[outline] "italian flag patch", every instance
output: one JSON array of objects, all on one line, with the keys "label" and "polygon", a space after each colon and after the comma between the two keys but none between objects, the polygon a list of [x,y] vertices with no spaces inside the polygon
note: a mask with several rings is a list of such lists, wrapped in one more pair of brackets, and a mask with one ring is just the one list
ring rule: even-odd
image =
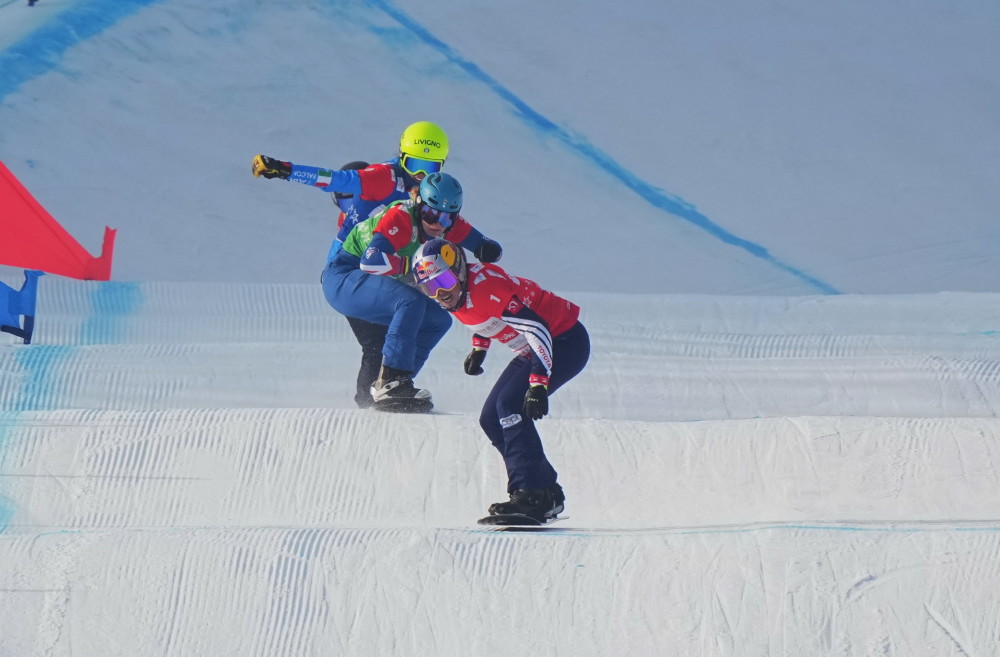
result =
[{"label": "italian flag patch", "polygon": [[321,187],[327,187],[332,181],[332,172],[328,170],[319,169],[317,173],[317,179],[314,186]]}]

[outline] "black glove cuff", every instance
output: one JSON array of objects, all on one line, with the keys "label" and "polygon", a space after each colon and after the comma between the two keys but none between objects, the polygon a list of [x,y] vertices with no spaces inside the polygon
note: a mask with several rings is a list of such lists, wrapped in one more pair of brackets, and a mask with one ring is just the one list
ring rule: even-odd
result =
[{"label": "black glove cuff", "polygon": [[474,254],[477,259],[482,263],[491,263],[496,262],[502,257],[502,246],[497,242],[487,238],[480,246],[475,249]]}]

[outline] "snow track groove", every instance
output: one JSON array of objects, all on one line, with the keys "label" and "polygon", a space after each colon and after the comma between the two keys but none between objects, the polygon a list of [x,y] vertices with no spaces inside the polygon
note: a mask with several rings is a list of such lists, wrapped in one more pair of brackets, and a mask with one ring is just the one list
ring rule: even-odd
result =
[{"label": "snow track groove", "polygon": [[[664,644],[683,652],[726,653],[747,638],[740,655],[838,653],[837,645],[858,646],[876,637],[895,645],[922,645],[930,654],[950,654],[956,641],[970,654],[991,643],[1000,604],[993,592],[1000,584],[996,569],[958,601],[952,586],[927,574],[944,568],[959,582],[981,575],[979,554],[997,552],[1000,533],[850,533],[764,529],[753,532],[579,537],[550,534],[483,536],[482,548],[473,559],[455,559],[473,538],[467,531],[428,529],[218,529],[87,530],[81,534],[12,532],[0,536],[0,550],[8,571],[21,582],[0,599],[4,613],[34,613],[46,603],[73,607],[77,649],[96,650],[105,636],[115,636],[115,654],[150,654],[169,646],[176,653],[319,654],[338,646],[352,654],[422,654],[431,641],[440,654],[521,655],[524,648],[505,639],[505,628],[525,625],[545,605],[552,623],[571,628],[549,655],[610,654],[624,631],[638,655],[661,655]],[[68,551],[74,562],[69,570],[38,570],[31,555],[49,559]],[[559,603],[544,596],[538,582],[556,582],[568,597]],[[860,592],[842,573],[880,573]],[[2,645],[35,648],[30,636],[4,636]],[[119,623],[152,627],[152,632],[116,634]],[[759,627],[801,627],[797,632],[774,632],[768,645]],[[899,624],[893,617],[933,617],[932,624]],[[575,601],[589,600],[585,624],[575,617]],[[456,591],[474,592],[478,604],[470,605]],[[721,599],[739,604],[718,614]],[[122,611],[113,618],[100,611],[110,606]],[[835,625],[815,626],[822,618],[837,618]],[[784,604],[767,604],[776,595]]]},{"label": "snow track groove", "polygon": [[[600,294],[569,295],[582,305],[595,352],[579,384],[560,392],[554,417],[587,418],[600,406],[605,419],[660,421],[818,415],[977,417],[1000,417],[1000,314],[983,302],[1000,295],[928,295],[942,311],[934,316],[910,297],[763,298],[676,296],[623,299]],[[345,321],[323,303],[318,285],[204,285],[195,296],[193,284],[99,285],[46,280],[40,303],[35,346],[0,352],[0,408],[19,410],[71,408],[136,409],[250,407],[353,407],[353,377],[331,373],[355,367],[359,352]],[[456,326],[433,354],[419,380],[434,393],[441,411],[473,413],[487,393],[490,377],[469,378],[461,375],[460,365],[468,348],[468,333]],[[509,356],[497,349],[487,358],[487,375],[497,373]],[[602,304],[612,310],[587,316],[587,309]]]},{"label": "snow track groove", "polygon": [[[459,526],[472,523],[504,488],[501,464],[472,416],[434,415],[406,418],[406,430],[398,430],[398,417],[360,410],[234,408],[116,411],[0,411],[7,447],[0,462],[0,493],[31,508],[11,528],[201,527],[268,526]],[[868,518],[883,522],[989,521],[999,519],[1000,495],[994,463],[1000,461],[1000,420],[965,418],[867,418],[803,417],[686,423],[546,420],[546,446],[566,482],[569,515],[584,527],[634,529],[775,522],[839,522],[843,517]],[[697,508],[627,503],[622,500],[686,499],[702,488],[712,492]],[[62,503],[35,508],[29,499],[42,493]],[[613,482],[618,494],[609,498],[600,482]],[[924,508],[925,516],[912,517],[899,509]]]},{"label": "snow track groove", "polygon": [[478,428],[478,407],[507,354],[491,350],[484,378],[460,374],[469,338],[459,327],[450,332],[418,378],[435,393],[439,413],[414,417],[384,415],[351,407],[357,350],[345,322],[319,303],[317,286],[216,286],[195,302],[184,284],[99,287],[55,283],[39,316],[39,343],[0,349],[0,502],[11,511],[0,533],[0,611],[17,630],[0,638],[0,654],[406,654],[521,654],[524,648],[500,640],[512,626],[559,633],[546,655],[616,654],[617,637],[626,636],[635,655],[688,654],[849,654],[856,647],[888,655],[920,646],[931,654],[988,654],[997,631],[1000,534],[1000,372],[996,313],[980,298],[942,294],[935,314],[902,298],[797,300],[673,297],[651,302],[651,316],[624,325],[622,300],[571,294],[587,308],[609,307],[586,318],[595,353],[584,375],[553,397],[553,413],[543,421],[545,445],[567,491],[567,520],[537,534],[500,533],[473,524],[502,495],[505,479],[500,460]]}]

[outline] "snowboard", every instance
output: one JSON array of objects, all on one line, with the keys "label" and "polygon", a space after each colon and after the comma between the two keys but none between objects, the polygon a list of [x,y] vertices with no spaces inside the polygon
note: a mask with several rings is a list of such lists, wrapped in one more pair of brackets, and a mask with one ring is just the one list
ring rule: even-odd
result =
[{"label": "snowboard", "polygon": [[563,519],[558,517],[542,522],[523,514],[503,514],[499,515],[490,515],[479,519],[476,524],[503,528],[522,529],[543,528],[556,522]]},{"label": "snowboard", "polygon": [[431,413],[433,409],[433,404],[431,400],[425,399],[399,398],[389,398],[375,402],[372,407],[375,411],[393,413],[424,414]]}]

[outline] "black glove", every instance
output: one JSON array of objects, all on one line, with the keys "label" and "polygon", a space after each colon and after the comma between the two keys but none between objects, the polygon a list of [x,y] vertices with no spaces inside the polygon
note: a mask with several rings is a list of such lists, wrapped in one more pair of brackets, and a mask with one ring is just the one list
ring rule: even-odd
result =
[{"label": "black glove", "polygon": [[464,370],[467,375],[481,375],[484,371],[482,365],[485,359],[487,353],[485,349],[477,348],[473,348],[464,361]]},{"label": "black glove", "polygon": [[493,263],[498,261],[502,255],[502,246],[497,242],[487,238],[480,246],[475,249],[474,254],[477,259],[482,263]]},{"label": "black glove", "polygon": [[259,154],[254,157],[252,164],[252,172],[255,177],[262,176],[269,179],[275,178],[288,179],[292,172],[292,164],[289,162],[285,162]]},{"label": "black glove", "polygon": [[538,384],[530,386],[525,396],[524,405],[525,414],[531,419],[536,421],[540,419],[548,413],[548,395],[547,386]]}]

